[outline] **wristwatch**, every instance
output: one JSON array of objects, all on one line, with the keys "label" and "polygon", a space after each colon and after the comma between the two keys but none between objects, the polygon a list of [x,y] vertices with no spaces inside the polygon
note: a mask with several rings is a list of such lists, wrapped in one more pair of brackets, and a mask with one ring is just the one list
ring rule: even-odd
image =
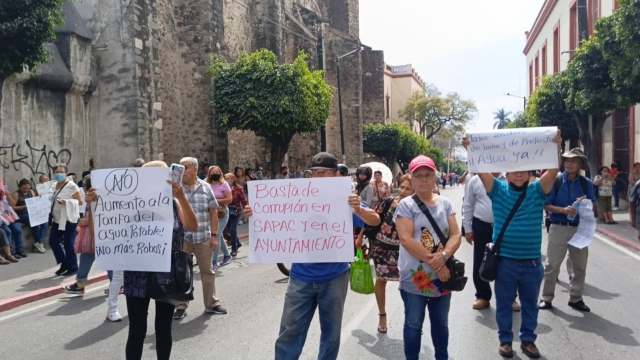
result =
[{"label": "wristwatch", "polygon": [[448,261],[449,258],[445,251],[442,251],[441,253],[443,256],[446,262],[447,261]]},{"label": "wristwatch", "polygon": [[217,234],[212,232],[211,235],[211,237],[217,237]]}]

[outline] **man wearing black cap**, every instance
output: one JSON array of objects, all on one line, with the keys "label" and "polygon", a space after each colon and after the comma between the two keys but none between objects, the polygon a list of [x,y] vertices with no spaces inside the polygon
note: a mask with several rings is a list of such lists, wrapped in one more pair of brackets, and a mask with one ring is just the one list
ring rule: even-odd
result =
[{"label": "man wearing black cap", "polygon": [[[349,279],[349,263],[294,263],[291,268],[290,279],[286,294],[283,314],[281,319],[280,332],[275,347],[275,360],[299,358],[305,343],[307,333],[317,306],[322,330],[318,359],[329,360],[336,359],[339,351],[342,320]],[[314,178],[329,177],[337,176],[338,163],[336,157],[329,153],[321,152],[313,157],[310,169]],[[380,216],[373,210],[364,208],[357,195],[353,194],[348,197],[348,202],[352,209],[354,219],[375,226],[380,224]],[[246,206],[244,213],[246,217],[251,217],[252,211],[251,206]]]},{"label": "man wearing black cap", "polygon": [[562,155],[564,162],[564,172],[558,175],[551,191],[545,203],[545,211],[549,212],[551,224],[548,234],[547,258],[545,262],[544,281],[542,291],[542,298],[538,305],[540,309],[551,309],[556,285],[562,262],[568,250],[573,269],[570,279],[569,300],[568,305],[578,311],[589,312],[590,308],[585,304],[582,297],[584,288],[588,255],[588,247],[580,249],[567,244],[576,232],[580,219],[577,210],[571,205],[579,198],[588,198],[596,207],[596,201],[594,189],[594,185],[591,180],[580,175],[580,170],[588,168],[588,159],[580,148],[576,148]]}]

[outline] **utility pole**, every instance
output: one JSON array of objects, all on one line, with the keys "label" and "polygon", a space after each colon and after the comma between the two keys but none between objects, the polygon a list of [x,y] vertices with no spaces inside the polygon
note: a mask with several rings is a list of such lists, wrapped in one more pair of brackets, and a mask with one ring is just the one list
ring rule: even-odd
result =
[{"label": "utility pole", "polygon": [[345,146],[344,131],[344,127],[342,105],[341,91],[340,70],[340,60],[345,57],[362,51],[364,47],[360,47],[348,53],[338,57],[336,62],[337,74],[338,95],[339,105],[340,134],[341,138],[342,164],[346,164]]},{"label": "utility pole", "polygon": [[[325,67],[324,39],[323,34],[323,25],[320,26],[320,31],[318,36],[317,47],[318,69],[324,71]],[[320,128],[321,136],[321,152],[327,152],[327,146],[326,129],[324,125]],[[325,77],[323,72],[323,78]]]},{"label": "utility pole", "polygon": [[447,160],[447,174],[450,174],[450,167],[451,149],[451,136],[449,139],[448,155]]}]

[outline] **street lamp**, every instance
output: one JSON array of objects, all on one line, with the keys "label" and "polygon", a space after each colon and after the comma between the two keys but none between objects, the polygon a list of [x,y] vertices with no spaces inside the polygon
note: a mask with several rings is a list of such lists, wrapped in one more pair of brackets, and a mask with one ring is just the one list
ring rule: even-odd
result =
[{"label": "street lamp", "polygon": [[339,109],[340,131],[341,140],[342,162],[344,164],[346,164],[345,148],[344,133],[344,129],[342,107],[341,91],[340,72],[340,60],[345,57],[353,54],[361,52],[364,48],[360,47],[348,53],[338,57],[336,62],[337,70],[338,87]]},{"label": "street lamp", "polygon": [[513,95],[509,93],[503,95],[508,96],[514,97],[521,98],[524,100],[524,109],[526,109],[527,99],[526,97],[515,95]]}]

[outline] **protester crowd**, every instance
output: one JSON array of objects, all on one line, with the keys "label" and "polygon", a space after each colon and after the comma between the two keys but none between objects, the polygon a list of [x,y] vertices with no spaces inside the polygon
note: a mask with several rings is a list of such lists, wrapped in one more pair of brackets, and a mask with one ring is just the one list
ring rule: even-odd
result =
[{"label": "protester crowd", "polygon": [[[488,308],[495,293],[498,336],[498,353],[504,357],[514,357],[513,311],[521,311],[520,350],[533,359],[541,356],[535,343],[538,311],[552,308],[561,265],[568,252],[569,293],[568,306],[579,311],[590,311],[583,298],[589,247],[577,248],[569,244],[581,221],[575,202],[585,199],[612,225],[611,211],[617,205],[613,188],[621,179],[615,167],[602,167],[592,181],[579,173],[588,167],[588,159],[579,148],[562,153],[559,133],[554,140],[558,145],[558,168],[534,171],[453,175],[439,174],[433,160],[421,154],[409,164],[408,172],[397,179],[398,192],[392,195],[392,184],[382,181],[382,173],[360,165],[353,175],[351,195],[345,199],[353,212],[354,248],[363,249],[373,261],[378,312],[378,333],[387,334],[386,292],[387,282],[397,282],[404,305],[404,354],[407,359],[418,359],[427,311],[429,315],[429,328],[436,359],[447,359],[449,339],[448,321],[452,292],[463,290],[466,279],[453,264],[463,236],[474,249],[472,275],[476,299],[471,307],[479,311]],[[329,153],[318,153],[308,169],[298,166],[292,174],[283,166],[275,176],[269,168],[237,168],[227,174],[218,166],[200,165],[196,158],[186,157],[179,162],[185,168],[181,184],[170,181],[174,195],[172,249],[192,254],[199,269],[206,314],[224,315],[228,313],[215,291],[216,270],[238,255],[241,246],[237,226],[254,215],[247,194],[248,182],[259,180],[349,177],[349,169]],[[83,295],[89,272],[95,258],[91,204],[98,199],[88,171],[77,184],[63,164],[54,167],[50,222],[30,227],[26,200],[41,195],[25,180],[19,182],[17,191],[9,195],[4,184],[0,184],[0,197],[6,205],[0,220],[0,264],[14,263],[27,256],[23,248],[21,223],[29,226],[35,241],[33,252],[44,253],[44,242],[49,230],[49,244],[59,267],[55,276],[76,276],[76,283],[62,288],[65,293]],[[314,313],[318,309],[322,332],[318,359],[336,359],[339,352],[343,311],[349,283],[349,263],[294,263],[291,270],[275,352],[275,359],[297,359],[301,354]],[[148,273],[136,271],[110,271],[109,300],[106,319],[113,322],[123,320],[118,310],[118,295],[125,294],[129,319],[129,334],[126,347],[126,359],[141,359],[147,328],[147,318],[150,301]],[[188,315],[189,302],[171,303],[155,300],[156,351],[158,359],[170,359],[172,345],[171,323]],[[449,200],[440,194],[438,185],[465,185],[461,225],[457,223],[455,210]],[[640,193],[640,162],[629,176],[633,226],[640,225],[636,206]],[[487,279],[483,268],[488,244],[499,246],[494,279]],[[548,226],[547,258],[542,262],[542,222],[546,217]],[[168,168],[165,162],[137,159],[133,166]],[[47,183],[49,178],[43,175],[39,183]],[[463,146],[469,146],[469,140],[463,137]],[[86,195],[83,200],[80,193],[81,187]]]}]

